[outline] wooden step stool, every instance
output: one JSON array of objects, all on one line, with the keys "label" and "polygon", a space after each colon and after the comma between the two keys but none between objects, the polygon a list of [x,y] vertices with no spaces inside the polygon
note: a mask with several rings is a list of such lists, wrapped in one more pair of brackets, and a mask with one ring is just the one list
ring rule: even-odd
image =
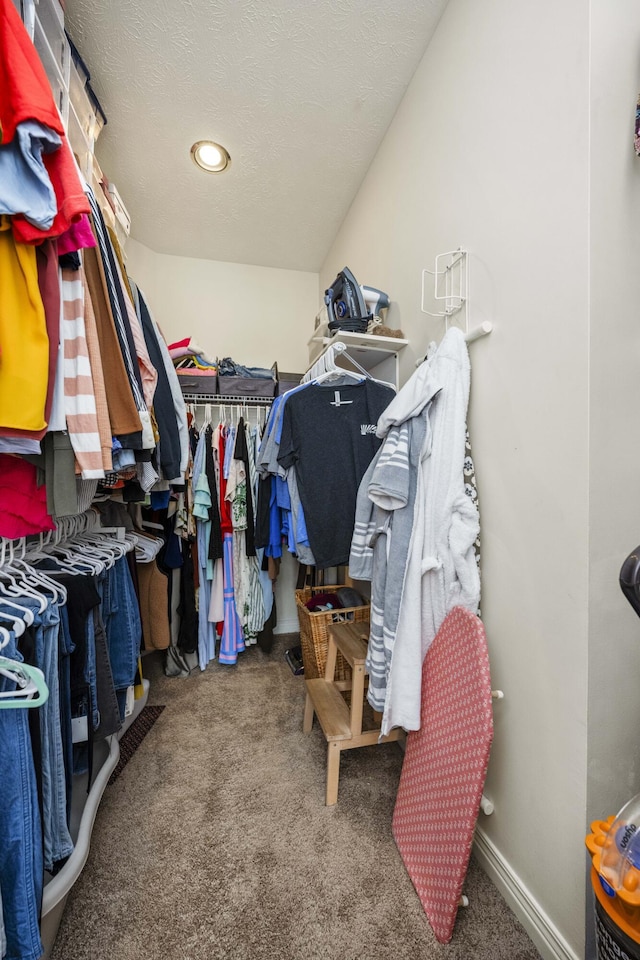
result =
[{"label": "wooden step stool", "polygon": [[[397,740],[404,732],[395,728],[380,742],[380,726],[363,731],[362,726],[366,669],[365,664],[369,631],[369,622],[339,622],[328,626],[328,648],[324,679],[306,679],[306,700],[303,725],[303,733],[310,733],[316,713],[328,745],[327,756],[326,805],[333,805],[337,802],[340,754],[344,750]],[[352,668],[352,681],[337,681],[334,677],[338,649]],[[351,690],[351,701],[349,707],[341,693],[345,690]],[[373,714],[380,724],[380,714]]]}]

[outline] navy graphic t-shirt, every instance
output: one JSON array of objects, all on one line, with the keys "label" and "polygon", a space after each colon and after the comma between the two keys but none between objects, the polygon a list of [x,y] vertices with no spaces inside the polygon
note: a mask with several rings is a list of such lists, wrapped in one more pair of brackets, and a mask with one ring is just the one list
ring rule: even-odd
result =
[{"label": "navy graphic t-shirt", "polygon": [[285,404],[278,461],[284,468],[295,466],[301,502],[304,510],[310,545],[319,569],[348,563],[354,524],[356,496],[361,479],[381,442],[375,435],[378,418],[396,394],[391,388],[370,379],[340,387],[329,383],[312,385],[289,398]]}]

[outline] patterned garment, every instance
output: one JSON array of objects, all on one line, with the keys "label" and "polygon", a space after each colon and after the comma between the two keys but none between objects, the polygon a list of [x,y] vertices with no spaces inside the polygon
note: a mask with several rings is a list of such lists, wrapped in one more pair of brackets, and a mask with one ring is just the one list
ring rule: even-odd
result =
[{"label": "patterned garment", "polygon": [[211,505],[211,498],[205,470],[206,444],[206,432],[200,435],[194,458],[193,476],[194,498],[194,515],[196,523],[199,586],[196,595],[198,615],[198,662],[201,670],[205,669],[208,663],[215,658],[215,625],[209,621],[208,616],[210,602],[212,569],[208,554],[210,524],[209,513]]},{"label": "patterned garment", "polygon": [[[368,701],[375,711],[383,712],[398,624],[404,583],[402,576],[387,577],[388,571],[405,571],[413,530],[418,462],[424,448],[428,429],[427,406],[423,413],[391,429],[363,480],[367,480],[366,496],[373,505],[367,536],[372,532],[368,542],[372,549],[371,625],[366,664],[369,675]],[[358,539],[354,531],[349,565],[351,576],[359,578],[364,571],[355,562],[359,554]],[[362,527],[358,514],[363,500],[359,491],[356,509],[356,529],[361,539]]]},{"label": "patterned garment", "polygon": [[[405,574],[401,609],[393,653],[392,669],[381,727],[382,735],[397,725],[409,730],[421,729],[420,679],[424,658],[448,612],[455,606],[462,606],[475,616],[479,604],[480,583],[473,545],[479,531],[478,509],[465,493],[464,474],[466,422],[470,384],[470,361],[464,335],[460,329],[450,325],[432,358],[418,368],[413,381],[409,380],[397,397],[400,413],[425,397],[430,401],[428,446],[419,460],[416,500],[411,547]],[[391,404],[382,416],[388,420],[397,415]]]},{"label": "patterned garment", "polygon": [[636,155],[640,157],[640,96],[639,96],[636,107],[635,125],[634,146]]},{"label": "patterned garment", "polygon": [[141,379],[136,357],[134,362],[121,307],[118,291],[122,296],[122,289],[115,277],[115,256],[103,217],[92,190],[88,188],[87,195],[91,208],[93,224],[105,276],[109,298],[119,344],[141,424],[143,445],[144,449],[152,449],[156,446],[149,411],[143,396]]},{"label": "patterned garment", "polygon": [[102,455],[102,446],[98,425],[95,394],[84,323],[84,289],[79,272],[65,269],[60,274],[61,311],[60,338],[64,345],[64,409],[70,440],[83,480],[101,479],[105,476]]},{"label": "patterned garment", "polygon": [[233,535],[226,533],[223,540],[224,606],[224,622],[218,658],[221,664],[235,664],[237,660],[237,654],[245,649],[244,639],[241,625],[236,608],[234,592],[233,551]]},{"label": "patterned garment", "polygon": [[103,218],[92,190],[88,188],[87,195],[91,208],[95,232],[105,273],[117,333],[125,365],[138,411],[142,412],[147,410],[146,404],[143,397],[139,376],[136,376],[134,364],[129,347],[126,331],[120,308],[120,302],[117,295],[117,288],[112,269],[112,264],[107,253],[110,242],[105,226]]},{"label": "patterned garment", "polygon": [[[474,462],[472,456],[470,438],[468,428],[465,437],[465,458],[463,467],[465,492],[479,511],[479,504]],[[481,567],[481,538],[480,531],[473,545],[479,571]]]},{"label": "patterned garment", "polygon": [[78,502],[78,513],[84,513],[89,509],[97,492],[98,484],[98,480],[87,480],[76,478],[76,486]]},{"label": "patterned garment", "polygon": [[476,616],[458,606],[447,615],[427,653],[422,672],[422,725],[419,731],[409,733],[393,818],[393,837],[438,941],[445,944],[451,939],[472,847],[493,735],[491,684],[488,650],[483,626]]},{"label": "patterned garment", "polygon": [[[246,643],[256,643],[258,635],[263,628],[267,616],[265,611],[264,592],[261,581],[259,558],[255,554],[246,557],[248,577],[246,609],[246,615],[243,621]],[[249,469],[249,476],[248,480],[249,488],[252,493],[250,500],[253,510],[253,529],[255,530],[258,475],[255,460],[255,439],[249,426],[245,423],[245,430]],[[245,543],[245,556],[247,552]]]},{"label": "patterned garment", "polygon": [[[257,643],[257,636],[264,624],[265,614],[263,590],[260,581],[260,572],[256,556],[247,556],[248,503],[247,488],[247,479],[244,465],[241,460],[232,459],[229,468],[229,479],[227,487],[227,497],[231,502],[231,509],[233,528],[233,560],[235,603],[237,612],[241,623],[246,645]],[[249,432],[245,428],[249,459],[250,483],[257,484],[257,475],[253,453],[253,446]],[[252,502],[256,500],[255,493]]]},{"label": "patterned garment", "polygon": [[[178,517],[176,523],[176,532],[183,538],[193,540],[196,536],[196,523],[193,513],[194,500],[192,483],[194,464],[193,455],[199,439],[198,431],[192,422],[189,427],[189,445],[187,465],[185,476],[185,492],[179,497]],[[215,462],[215,447],[214,449],[214,464]]]}]

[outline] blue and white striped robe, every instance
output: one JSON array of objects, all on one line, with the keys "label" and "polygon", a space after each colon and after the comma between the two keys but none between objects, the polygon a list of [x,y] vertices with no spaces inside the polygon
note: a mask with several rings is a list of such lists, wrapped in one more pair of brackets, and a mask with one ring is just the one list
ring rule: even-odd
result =
[{"label": "blue and white striped robe", "polygon": [[[403,585],[413,526],[418,462],[424,447],[428,421],[425,415],[415,417],[391,429],[363,478],[357,495],[355,523],[349,565],[350,575],[356,579],[371,580],[371,625],[366,665],[369,675],[368,701],[375,710],[383,713],[401,602]],[[389,578],[387,570],[393,570],[395,574]]]}]

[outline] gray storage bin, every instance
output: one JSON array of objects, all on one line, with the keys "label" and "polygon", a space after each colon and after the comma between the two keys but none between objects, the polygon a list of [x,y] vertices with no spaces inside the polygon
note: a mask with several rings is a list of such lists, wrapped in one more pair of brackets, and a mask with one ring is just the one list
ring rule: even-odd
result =
[{"label": "gray storage bin", "polygon": [[277,395],[281,395],[297,386],[299,386],[303,375],[302,373],[279,372],[278,376]]},{"label": "gray storage bin", "polygon": [[220,396],[235,397],[250,397],[271,398],[275,396],[277,390],[278,372],[277,363],[273,363],[271,369],[273,376],[268,378],[227,375],[218,374],[218,392]]},{"label": "gray storage bin", "polygon": [[277,384],[276,380],[269,378],[258,378],[235,376],[218,376],[218,392],[220,396],[235,397],[254,397],[269,398],[274,397],[276,390]]},{"label": "gray storage bin", "polygon": [[218,376],[209,374],[199,375],[191,371],[182,373],[178,369],[177,373],[183,395],[218,395]]}]

